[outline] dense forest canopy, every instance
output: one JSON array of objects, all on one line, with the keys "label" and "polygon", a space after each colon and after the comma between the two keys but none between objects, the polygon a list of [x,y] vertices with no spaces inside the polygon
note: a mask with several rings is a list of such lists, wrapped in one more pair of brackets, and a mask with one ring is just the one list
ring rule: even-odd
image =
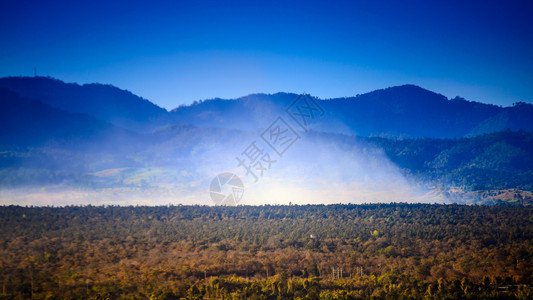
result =
[{"label": "dense forest canopy", "polygon": [[31,207],[9,206],[0,207],[0,242],[1,290],[3,299],[28,298],[153,298],[157,299],[200,298],[268,299],[283,298],[300,298],[317,299],[389,297],[396,298],[532,298],[533,246],[533,207],[402,204],[369,204],[365,205],[267,206],[213,207],[203,206],[128,207],[108,206]]}]

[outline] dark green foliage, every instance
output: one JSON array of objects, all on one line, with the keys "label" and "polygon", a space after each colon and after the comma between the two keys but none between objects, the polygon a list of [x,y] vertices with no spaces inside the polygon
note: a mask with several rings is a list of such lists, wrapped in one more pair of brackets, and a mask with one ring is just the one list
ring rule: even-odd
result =
[{"label": "dark green foliage", "polygon": [[465,138],[449,140],[418,139],[393,140],[377,138],[360,138],[383,148],[388,157],[400,167],[404,169],[405,173],[423,180],[432,180],[439,184],[455,186],[475,190],[517,188],[533,191],[533,133],[504,131],[499,133],[487,134],[471,138]]}]

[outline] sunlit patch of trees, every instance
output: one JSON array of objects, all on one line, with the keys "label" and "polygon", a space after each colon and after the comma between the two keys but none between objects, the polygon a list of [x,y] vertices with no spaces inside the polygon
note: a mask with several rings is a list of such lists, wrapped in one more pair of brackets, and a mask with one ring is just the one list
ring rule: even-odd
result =
[{"label": "sunlit patch of trees", "polygon": [[30,207],[0,206],[0,299],[81,299],[131,298],[176,299],[182,298],[257,299],[299,298],[303,299],[432,298],[452,299],[461,298],[494,298],[533,299],[533,207],[520,207],[407,204],[374,204],[366,205],[227,207],[188,206],[148,207]]}]

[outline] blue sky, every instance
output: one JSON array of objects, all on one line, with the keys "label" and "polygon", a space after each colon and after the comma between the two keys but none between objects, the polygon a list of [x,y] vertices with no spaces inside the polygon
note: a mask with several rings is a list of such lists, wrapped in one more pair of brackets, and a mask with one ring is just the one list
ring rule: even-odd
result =
[{"label": "blue sky", "polygon": [[459,95],[471,100],[504,105],[519,101],[533,102],[533,1],[346,1],[166,1],[132,1],[108,3],[101,1],[5,1],[0,2],[0,76],[32,75],[35,66],[39,75],[50,76],[69,82],[87,83],[96,82],[112,84],[131,91],[169,109],[201,99],[217,97],[231,98],[257,92],[306,92],[322,98],[350,96],[390,86],[411,83],[452,97]]}]

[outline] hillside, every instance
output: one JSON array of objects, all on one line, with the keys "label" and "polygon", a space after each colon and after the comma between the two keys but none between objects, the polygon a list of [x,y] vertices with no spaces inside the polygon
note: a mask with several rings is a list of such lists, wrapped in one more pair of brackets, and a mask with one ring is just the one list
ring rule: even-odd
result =
[{"label": "hillside", "polygon": [[[413,85],[404,85],[371,92],[353,97],[323,100],[315,99],[325,112],[325,116],[312,127],[317,131],[332,132],[365,136],[374,136],[412,138],[426,137],[437,138],[457,138],[501,131],[507,129],[533,131],[533,105],[524,103],[506,108],[466,100],[461,98],[448,99],[441,95]],[[188,106],[179,107],[171,111],[174,120],[182,121],[199,126],[224,127],[245,130],[267,127],[272,120],[285,113],[284,109],[298,96],[294,94],[279,93],[271,95],[255,94],[235,99],[211,99]]]},{"label": "hillside", "polygon": [[[312,127],[318,131],[354,134],[361,136],[455,138],[501,131],[507,129],[533,131],[533,104],[520,103],[512,107],[500,107],[466,100],[459,97],[448,99],[441,95],[413,85],[403,85],[375,91],[353,97],[322,100],[316,99],[325,112],[324,117]],[[265,94],[253,94],[235,99],[211,99],[181,106],[169,112],[147,100],[110,85],[65,83],[59,80],[46,77],[8,77],[0,79],[0,88],[7,88],[24,97],[36,100],[71,113],[82,113],[127,129],[142,132],[151,132],[171,125],[187,123],[199,127],[215,127],[251,131],[268,126],[270,122],[278,116],[285,113],[285,109],[298,95],[287,93]]]},{"label": "hillside", "polygon": [[[235,158],[277,117],[288,117],[284,109],[293,102],[297,95],[284,93],[273,94],[255,94],[233,100],[215,99],[197,102],[168,112],[128,92],[110,86],[66,84],[53,78],[0,78],[0,83],[22,91],[23,97],[9,89],[0,89],[0,168],[0,186],[5,188],[42,187],[53,185],[67,189],[90,188],[97,192],[125,190],[125,201],[140,190],[149,192],[148,199],[163,194],[162,201],[192,197],[204,201],[209,179],[223,170],[238,170]],[[504,108],[455,98],[451,99],[416,86],[408,85],[380,90],[350,98],[324,100],[314,99],[325,111],[324,115],[310,126],[310,132],[300,132],[301,138],[284,158],[273,157],[275,164],[269,180],[278,180],[268,190],[279,189],[276,200],[284,202],[322,201],[321,193],[329,194],[328,201],[347,203],[353,201],[447,201],[463,203],[492,203],[502,200],[526,199],[533,188],[533,135],[530,131],[533,118],[532,105],[523,103]],[[455,196],[466,192],[476,193],[462,199]],[[335,196],[329,192],[331,182],[335,184]],[[11,201],[12,195],[6,195],[1,201]],[[500,199],[498,195],[506,195],[511,199]]]},{"label": "hillside", "polygon": [[6,78],[0,78],[0,87],[8,89],[13,91],[24,97],[40,101],[44,103],[71,113],[78,113],[85,114],[127,129],[142,131],[146,130],[146,127],[151,128],[156,125],[150,125],[150,122],[155,122],[166,114],[166,110],[161,108],[149,101],[133,94],[110,85],[96,84],[90,84],[80,85],[73,83],[65,83],[59,80],[47,77],[8,77]]},{"label": "hillside", "polygon": [[[295,178],[306,183],[309,189],[318,193],[329,187],[319,184],[325,180],[350,190],[352,185],[357,184],[352,197],[328,199],[334,203],[352,201],[362,202],[372,200],[358,195],[357,191],[380,192],[400,200],[401,186],[396,187],[394,181],[405,177],[409,186],[431,191],[451,202],[492,204],[499,198],[490,196],[500,194],[500,190],[519,189],[514,193],[505,193],[507,198],[499,200],[515,200],[516,195],[528,197],[528,193],[519,191],[533,191],[533,133],[507,131],[470,138],[454,139],[409,139],[399,140],[373,137],[369,138],[311,131],[272,169],[281,187],[289,187]],[[228,129],[199,128],[189,125],[169,128],[150,135],[139,135],[127,141],[123,147],[98,147],[98,153],[81,148],[32,147],[5,148],[0,157],[0,165],[4,168],[0,173],[0,185],[5,188],[27,186],[61,184],[66,188],[83,188],[90,187],[96,191],[102,188],[131,190],[132,195],[140,188],[154,191],[154,196],[176,191],[193,194],[207,201],[205,191],[212,175],[207,172],[217,171],[236,166],[235,157],[255,136],[251,133]],[[480,191],[463,198],[457,196],[461,192]],[[307,201],[315,201],[317,196],[311,196]],[[252,202],[255,194],[249,194]]]},{"label": "hillside", "polygon": [[133,138],[134,134],[111,124],[87,115],[70,113],[35,100],[24,98],[9,90],[0,88],[0,145],[4,147],[33,147],[46,146],[57,147],[91,145],[99,144],[102,148],[114,139],[114,147],[120,147],[120,141],[126,138]]}]

